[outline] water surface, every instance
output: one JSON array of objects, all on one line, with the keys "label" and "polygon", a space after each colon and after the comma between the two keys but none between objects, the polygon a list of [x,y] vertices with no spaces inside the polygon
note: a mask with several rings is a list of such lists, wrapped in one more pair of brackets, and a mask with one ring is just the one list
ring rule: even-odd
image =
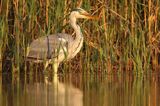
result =
[{"label": "water surface", "polygon": [[17,75],[13,76],[5,74],[0,76],[0,106],[159,106],[160,102],[160,76],[157,72],[149,75],[142,75],[120,74],[64,74],[54,75],[51,73],[45,74],[40,72],[40,73],[21,74],[19,78]]}]

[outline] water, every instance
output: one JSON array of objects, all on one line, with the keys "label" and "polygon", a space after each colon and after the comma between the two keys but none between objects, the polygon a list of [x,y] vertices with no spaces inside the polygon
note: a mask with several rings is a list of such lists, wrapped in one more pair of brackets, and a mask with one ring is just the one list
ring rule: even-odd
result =
[{"label": "water", "polygon": [[111,75],[103,74],[90,74],[86,75],[78,74],[67,74],[63,75],[63,74],[55,76],[51,73],[44,74],[34,72],[36,73],[30,73],[25,75],[21,73],[20,77],[16,76],[17,75],[12,76],[8,75],[0,75],[0,106],[160,106],[160,74],[156,73],[148,75],[142,75],[120,74],[109,74]]}]

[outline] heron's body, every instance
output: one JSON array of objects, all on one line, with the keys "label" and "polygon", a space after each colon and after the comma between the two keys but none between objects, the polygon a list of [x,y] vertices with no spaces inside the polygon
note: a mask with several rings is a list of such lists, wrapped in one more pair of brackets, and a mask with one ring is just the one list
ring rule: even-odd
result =
[{"label": "heron's body", "polygon": [[[57,72],[57,70],[59,63],[65,60],[68,60],[74,57],[80,50],[83,44],[83,35],[82,35],[80,27],[76,24],[76,19],[79,18],[87,18],[90,16],[81,15],[81,13],[88,15],[88,13],[82,9],[78,9],[75,11],[71,12],[70,19],[70,23],[74,30],[75,30],[76,34],[75,38],[74,39],[71,35],[63,33],[60,33],[52,35],[45,36],[35,40],[32,42],[29,48],[29,53],[27,56],[27,60],[29,60],[35,62],[44,62],[45,60],[46,64],[45,67],[49,66],[48,65],[48,64],[53,63],[54,65],[54,71]],[[78,11],[80,12],[77,12]]]}]

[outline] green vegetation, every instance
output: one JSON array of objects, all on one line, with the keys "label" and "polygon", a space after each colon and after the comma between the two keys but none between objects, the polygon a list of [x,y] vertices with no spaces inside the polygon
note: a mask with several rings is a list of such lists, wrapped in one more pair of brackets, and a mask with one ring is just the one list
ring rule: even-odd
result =
[{"label": "green vegetation", "polygon": [[[83,21],[81,25],[82,30],[85,38],[84,45],[81,51],[75,58],[68,62],[64,62],[60,69],[63,67],[63,70],[71,70],[77,72],[77,71],[85,70],[85,72],[98,72],[129,71],[141,73],[144,72],[149,72],[149,70],[158,70],[159,40],[160,31],[159,33],[160,23],[160,14],[159,10],[160,4],[159,0],[110,0],[112,1],[104,0],[81,0],[82,2],[81,7],[94,15],[99,16],[99,20],[91,20]],[[78,3],[73,0],[2,0],[0,4],[0,57],[4,59],[1,60],[10,60],[12,63],[13,70],[18,70],[23,60],[24,60],[22,56],[26,54],[26,49],[30,42],[39,37],[54,33],[60,32],[64,32],[72,34],[73,30],[68,23],[68,17],[69,13],[72,9],[77,7]]]}]

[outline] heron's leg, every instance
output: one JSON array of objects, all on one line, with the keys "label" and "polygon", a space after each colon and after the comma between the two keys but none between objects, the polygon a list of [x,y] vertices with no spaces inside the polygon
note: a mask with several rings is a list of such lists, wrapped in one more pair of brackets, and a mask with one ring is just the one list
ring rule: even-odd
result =
[{"label": "heron's leg", "polygon": [[49,62],[46,62],[44,66],[44,70],[46,70],[49,64]]},{"label": "heron's leg", "polygon": [[54,73],[53,77],[54,83],[57,83],[58,81],[58,77],[57,73]]},{"label": "heron's leg", "polygon": [[54,70],[54,74],[57,74],[59,64],[58,63],[54,63],[53,66]]}]

